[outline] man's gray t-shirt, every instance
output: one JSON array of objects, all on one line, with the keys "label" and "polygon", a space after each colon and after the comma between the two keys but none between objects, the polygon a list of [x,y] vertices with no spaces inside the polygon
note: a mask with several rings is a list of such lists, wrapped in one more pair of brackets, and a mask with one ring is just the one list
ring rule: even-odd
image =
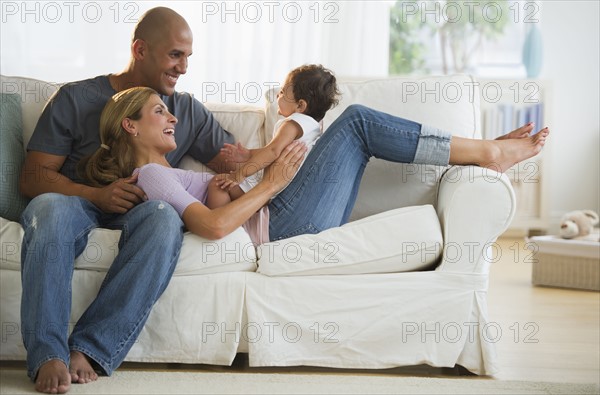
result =
[{"label": "man's gray t-shirt", "polygon": [[[67,157],[59,172],[76,182],[83,182],[77,173],[77,164],[84,157],[94,152],[100,146],[99,123],[101,113],[106,103],[116,92],[111,86],[108,77],[104,75],[90,79],[66,84],[59,89],[46,105],[39,119],[27,149]],[[175,136],[177,148],[167,154],[167,158],[172,167],[177,167],[183,156],[187,154],[204,163],[208,162],[217,155],[224,143],[234,143],[234,137],[222,128],[211,113],[197,100],[190,94],[177,92],[170,96],[160,96],[168,109],[178,120]]]}]

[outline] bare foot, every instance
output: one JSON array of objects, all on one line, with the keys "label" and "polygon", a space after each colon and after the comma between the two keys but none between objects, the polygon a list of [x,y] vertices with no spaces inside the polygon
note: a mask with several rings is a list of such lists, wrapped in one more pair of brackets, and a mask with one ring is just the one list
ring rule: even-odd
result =
[{"label": "bare foot", "polygon": [[549,129],[546,127],[531,137],[523,138],[508,138],[497,140],[490,140],[490,148],[488,160],[481,164],[481,166],[500,172],[505,172],[514,165],[522,161],[532,157],[538,154],[544,145],[549,134]]},{"label": "bare foot", "polygon": [[91,365],[86,355],[78,351],[71,351],[70,356],[70,364],[69,371],[71,378],[71,382],[74,383],[85,384],[97,380],[98,376]]},{"label": "bare foot", "polygon": [[45,393],[56,394],[65,393],[70,389],[71,379],[68,369],[64,362],[58,359],[53,359],[45,363],[39,368],[36,380],[35,381],[35,387],[36,391]]},{"label": "bare foot", "polygon": [[501,136],[496,138],[496,140],[512,139],[519,138],[529,137],[530,134],[533,129],[534,125],[531,121],[530,123],[524,125],[517,129],[513,130],[513,131]]}]

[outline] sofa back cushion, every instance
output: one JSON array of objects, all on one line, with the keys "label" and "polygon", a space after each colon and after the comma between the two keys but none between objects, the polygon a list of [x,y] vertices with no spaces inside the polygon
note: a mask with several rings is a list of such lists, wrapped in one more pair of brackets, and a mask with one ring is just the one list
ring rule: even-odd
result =
[{"label": "sofa back cushion", "polygon": [[[473,138],[480,138],[479,90],[471,77],[463,75],[456,76],[406,77],[340,82],[339,86],[342,96],[338,105],[327,113],[323,121],[323,125],[325,132],[334,120],[351,104],[362,104],[372,108],[445,130],[457,136]],[[364,172],[356,204],[352,213],[351,220],[357,219],[396,208],[414,205],[435,204],[438,180],[446,169],[436,166],[390,163],[373,157]],[[280,88],[274,88],[266,93],[266,108],[265,137],[268,142],[272,137],[274,125],[280,117],[277,113],[276,94]]]},{"label": "sofa back cushion", "polygon": [[[205,103],[206,108],[211,111],[221,126],[235,136],[236,142],[241,142],[246,148],[258,148],[264,146],[264,132],[263,127],[265,119],[264,109],[258,107],[246,105],[235,104]],[[180,167],[185,169],[203,172],[213,172],[207,166],[189,156],[185,156],[180,163]]]},{"label": "sofa back cushion", "polygon": [[[357,103],[446,130],[463,137],[480,138],[479,93],[474,81],[468,75],[414,78],[410,77],[340,82],[342,97],[338,106],[328,112],[323,122],[325,130],[350,104]],[[416,205],[435,204],[438,181],[445,169],[440,167],[408,164],[396,164],[373,158],[365,170],[358,197],[351,219],[357,219],[395,208]],[[235,135],[236,139],[251,148],[262,146],[271,139],[274,125],[279,117],[277,113],[276,97],[277,87],[267,92],[266,111],[250,106],[223,104],[207,104],[221,125]],[[20,77],[0,76],[0,85],[3,93],[20,94],[22,99],[23,143],[26,148],[45,103],[61,84]],[[181,167],[201,171],[207,170],[203,165],[188,157],[181,162]]]},{"label": "sofa back cushion", "polygon": [[23,129],[23,149],[27,149],[26,148],[37,123],[39,117],[46,103],[60,86],[60,84],[51,82],[42,81],[30,78],[5,76],[0,75],[0,84],[1,92],[7,94],[19,94],[21,98]]},{"label": "sofa back cushion", "polygon": [[[17,94],[21,96],[22,118],[22,140],[23,150],[25,150],[45,105],[52,95],[57,91],[61,83],[47,82],[31,78],[15,77],[0,75],[1,92],[7,94]],[[217,103],[205,103],[206,107],[212,112],[222,127],[232,133],[238,141],[250,148],[257,148],[264,145],[264,138],[263,127],[265,118],[263,109],[255,106],[223,104]],[[205,166],[189,157],[185,157],[180,167],[201,171],[209,171]]]}]

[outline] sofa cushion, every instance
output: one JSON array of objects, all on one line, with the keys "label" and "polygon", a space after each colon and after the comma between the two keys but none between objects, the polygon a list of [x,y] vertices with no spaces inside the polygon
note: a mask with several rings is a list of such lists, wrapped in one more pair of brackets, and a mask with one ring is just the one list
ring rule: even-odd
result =
[{"label": "sofa cushion", "polygon": [[[479,92],[471,77],[464,75],[453,76],[403,77],[357,81],[339,81],[339,87],[342,94],[339,105],[328,111],[323,121],[325,132],[334,120],[351,104],[361,104],[397,116],[403,117],[447,131],[457,136],[473,138],[480,138],[479,103]],[[429,165],[400,164],[372,158],[365,170],[354,209],[351,215],[351,221],[391,209],[413,205],[435,204],[438,181],[447,168]],[[266,93],[266,106],[265,137],[268,142],[272,137],[274,124],[278,121],[276,94],[279,88],[273,88]]]},{"label": "sofa cushion", "polygon": [[[448,131],[457,136],[471,138],[481,138],[479,114],[479,91],[477,83],[468,75],[452,75],[450,76],[401,77],[349,81],[339,80],[338,84],[341,94],[339,104],[327,112],[323,122],[324,131],[328,128],[335,119],[351,104],[361,104],[393,115],[410,119],[414,121]],[[265,139],[269,142],[272,137],[274,125],[281,116],[277,114],[277,93],[280,87],[274,87],[265,93],[266,103]]]},{"label": "sofa cushion", "polygon": [[50,98],[59,88],[60,84],[22,77],[15,77],[0,75],[0,87],[2,93],[15,93],[20,95],[22,99],[21,105],[22,109],[23,127],[23,146],[26,147],[32,135],[38,120],[46,103]]},{"label": "sofa cushion", "polygon": [[238,141],[248,148],[258,148],[264,145],[263,127],[265,118],[265,114],[263,108],[248,105],[211,103],[204,103],[206,107],[215,117],[221,126],[235,136]]},{"label": "sofa cushion", "polygon": [[[194,275],[224,272],[249,271],[256,271],[256,254],[254,246],[248,235],[242,228],[238,229],[221,240],[210,241],[190,233],[185,233],[179,260],[174,275]],[[88,243],[82,254],[76,258],[75,265],[76,269],[91,270],[103,272],[107,271],[118,252],[118,244],[121,231],[96,228],[90,234]],[[23,230],[20,224],[0,217],[0,237],[2,244],[0,268],[19,271]]]},{"label": "sofa cushion", "polygon": [[[2,93],[15,94],[20,94],[23,99],[22,105],[23,121],[23,145],[26,146],[34,130],[45,104],[58,89],[61,84],[29,78],[0,75],[0,87]],[[264,145],[264,139],[263,126],[265,117],[263,109],[255,106],[217,103],[203,103],[213,113],[221,126],[236,136],[236,140],[251,148],[256,148]]]},{"label": "sofa cushion", "polygon": [[431,204],[397,209],[375,215],[315,234],[302,235],[261,245],[257,249],[259,259],[257,272],[272,276],[381,273],[411,271],[427,268],[438,260],[442,249],[442,233],[437,215]]},{"label": "sofa cushion", "polygon": [[[230,104],[205,103],[206,108],[214,115],[216,119],[223,128],[233,134],[236,142],[241,142],[246,148],[258,148],[264,145],[263,125],[265,118],[264,111],[260,108],[254,106]],[[184,156],[178,167],[199,172],[204,172],[215,173],[203,164],[189,156]]]},{"label": "sofa cushion", "polygon": [[21,98],[19,94],[10,94],[0,93],[0,163],[2,175],[1,179],[2,187],[0,190],[0,216],[14,221],[18,221],[22,212],[26,207],[28,200],[18,192],[19,177],[25,156],[23,146],[22,127],[21,104]]}]

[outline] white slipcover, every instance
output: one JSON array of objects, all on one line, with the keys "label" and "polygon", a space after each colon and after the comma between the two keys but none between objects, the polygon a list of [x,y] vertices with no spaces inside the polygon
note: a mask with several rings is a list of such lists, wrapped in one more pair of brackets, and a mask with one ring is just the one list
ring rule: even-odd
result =
[{"label": "white slipcover", "polygon": [[[251,366],[313,365],[346,368],[384,368],[425,363],[435,366],[453,366],[458,363],[476,374],[492,374],[496,371],[494,344],[487,339],[484,329],[488,321],[486,297],[490,246],[509,224],[515,209],[513,189],[505,176],[473,167],[430,168],[391,164],[373,160],[365,172],[353,218],[362,218],[396,208],[431,205],[438,220],[425,235],[434,238],[441,233],[443,248],[435,270],[396,273],[269,276],[255,272],[257,262],[247,246],[247,236],[241,229],[216,244],[187,234],[179,264],[172,281],[156,304],[139,338],[127,356],[126,361],[230,364],[237,352],[249,352]],[[348,103],[358,102],[451,131],[463,136],[479,137],[479,105],[477,89],[469,100],[468,87],[472,80],[467,76],[404,78],[341,83],[344,98],[340,106],[329,113],[325,121],[326,126]],[[2,326],[1,360],[24,360],[25,354],[20,333],[20,240],[22,233],[19,224],[1,219],[2,254],[0,264],[0,322]],[[80,257],[73,278],[73,300],[71,321],[75,322],[94,297],[102,281],[118,233],[97,229],[91,236],[88,256]],[[275,118],[270,105],[264,111],[255,107],[232,105],[209,105],[222,125],[249,146],[259,146],[269,139]],[[25,78],[1,76],[2,92],[21,93],[24,125],[23,135],[26,144],[44,104],[58,85]],[[374,261],[386,258],[369,249],[369,240],[364,240],[353,257],[367,256]],[[398,234],[409,234],[413,224],[398,222]],[[184,167],[198,169],[202,167],[190,158],[185,158]],[[97,247],[103,251],[102,262],[91,256]],[[349,226],[335,231],[338,236],[354,230]],[[423,238],[415,236],[410,241],[419,244]],[[460,95],[451,92],[458,87],[464,87]],[[428,93],[433,89],[439,89],[439,94]],[[326,235],[318,241],[328,243]],[[414,95],[415,87],[422,90]]]}]

